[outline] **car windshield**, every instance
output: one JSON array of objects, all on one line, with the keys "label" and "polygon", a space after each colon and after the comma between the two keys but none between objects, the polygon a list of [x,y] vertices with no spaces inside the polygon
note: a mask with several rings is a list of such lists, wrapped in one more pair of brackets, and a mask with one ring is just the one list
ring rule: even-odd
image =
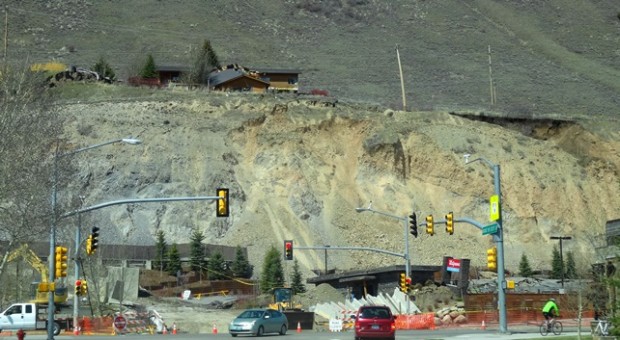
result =
[{"label": "car windshield", "polygon": [[239,315],[239,318],[248,318],[255,319],[262,318],[264,313],[264,311],[257,311],[247,310],[249,311],[244,311],[243,313]]},{"label": "car windshield", "polygon": [[389,311],[384,308],[366,308],[368,309],[363,309],[361,315],[364,318],[371,318],[388,319],[390,318]]}]

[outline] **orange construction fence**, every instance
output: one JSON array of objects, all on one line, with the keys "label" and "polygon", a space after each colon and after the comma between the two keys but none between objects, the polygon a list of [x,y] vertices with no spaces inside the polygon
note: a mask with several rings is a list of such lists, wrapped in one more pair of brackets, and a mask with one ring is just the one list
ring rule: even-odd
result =
[{"label": "orange construction fence", "polygon": [[396,329],[403,330],[410,330],[431,329],[435,329],[434,313],[424,313],[426,314],[406,315],[398,315],[395,321]]}]

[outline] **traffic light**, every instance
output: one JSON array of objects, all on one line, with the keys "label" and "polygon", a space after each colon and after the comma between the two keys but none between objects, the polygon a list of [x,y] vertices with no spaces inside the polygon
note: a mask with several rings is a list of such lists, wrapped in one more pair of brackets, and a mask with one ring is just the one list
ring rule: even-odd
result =
[{"label": "traffic light", "polygon": [[493,247],[488,249],[487,250],[487,267],[488,269],[493,271],[497,270],[497,247]]},{"label": "traffic light", "polygon": [[409,215],[410,221],[410,232],[416,239],[418,235],[417,222],[417,217],[415,212],[413,212],[412,215]]},{"label": "traffic light", "polygon": [[86,241],[86,251],[87,255],[92,255],[93,251],[92,250],[92,235],[89,235]]},{"label": "traffic light", "polygon": [[406,274],[405,273],[401,273],[400,276],[400,289],[403,293],[407,293],[408,289],[407,280]]},{"label": "traffic light", "polygon": [[75,285],[75,295],[79,295],[78,296],[82,294],[82,281],[80,280],[76,280]]},{"label": "traffic light", "polygon": [[291,240],[285,240],[284,242],[285,260],[293,260],[293,241]]},{"label": "traffic light", "polygon": [[223,188],[218,188],[217,191],[217,196],[220,197],[217,201],[217,205],[216,216],[219,217],[229,217],[229,189]]},{"label": "traffic light", "polygon": [[98,247],[99,228],[97,227],[92,227],[91,232],[90,238],[91,242],[90,246],[91,250],[91,253],[88,255],[94,254]]},{"label": "traffic light", "polygon": [[68,251],[66,247],[58,246],[55,249],[55,276],[56,278],[65,277],[67,276],[67,259],[68,261],[67,251]]},{"label": "traffic light", "polygon": [[432,236],[434,235],[434,228],[433,221],[433,217],[432,215],[428,215],[426,218],[426,233]]},{"label": "traffic light", "polygon": [[87,295],[88,293],[88,288],[87,281],[85,280],[83,280],[81,286],[81,295]]},{"label": "traffic light", "polygon": [[450,234],[451,235],[453,235],[454,231],[453,218],[453,212],[449,212],[446,216],[445,214],[446,224],[446,232]]}]

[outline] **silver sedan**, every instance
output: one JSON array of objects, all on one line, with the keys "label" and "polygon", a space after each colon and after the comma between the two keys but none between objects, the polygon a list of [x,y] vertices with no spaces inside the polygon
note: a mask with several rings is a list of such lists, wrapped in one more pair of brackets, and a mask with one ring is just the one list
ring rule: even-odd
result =
[{"label": "silver sedan", "polygon": [[245,335],[251,335],[260,336],[266,333],[278,333],[281,335],[285,335],[288,329],[288,321],[286,315],[274,309],[248,309],[243,312],[229,324],[229,333],[234,337],[240,334]]}]

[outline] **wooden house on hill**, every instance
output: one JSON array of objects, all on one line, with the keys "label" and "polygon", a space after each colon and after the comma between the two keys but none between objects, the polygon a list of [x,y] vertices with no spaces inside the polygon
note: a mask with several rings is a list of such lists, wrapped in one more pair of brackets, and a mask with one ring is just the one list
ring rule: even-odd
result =
[{"label": "wooden house on hill", "polygon": [[269,83],[268,91],[281,92],[288,92],[297,93],[299,89],[298,87],[300,71],[289,69],[259,69],[255,71],[259,74],[261,79]]},{"label": "wooden house on hill", "polygon": [[257,93],[265,93],[269,87],[269,83],[240,68],[230,68],[223,70],[219,70],[212,72],[209,76],[208,86],[214,90],[227,91],[247,91]]},{"label": "wooden house on hill", "polygon": [[177,83],[181,81],[183,75],[187,74],[190,70],[190,66],[170,64],[168,65],[157,65],[156,70],[160,83],[165,85],[169,83]]}]

